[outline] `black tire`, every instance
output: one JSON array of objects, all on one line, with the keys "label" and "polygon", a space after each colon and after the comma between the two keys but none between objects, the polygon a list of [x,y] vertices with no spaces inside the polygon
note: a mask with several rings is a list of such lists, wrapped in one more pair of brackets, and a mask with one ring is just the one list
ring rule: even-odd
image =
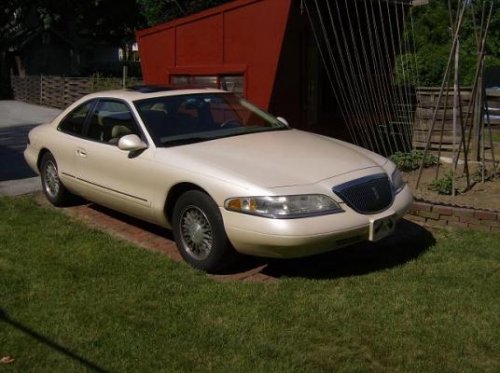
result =
[{"label": "black tire", "polygon": [[57,164],[52,154],[47,152],[42,156],[40,171],[43,192],[48,200],[55,206],[61,207],[70,203],[72,199],[72,195],[65,187],[59,179],[58,168]]},{"label": "black tire", "polygon": [[179,251],[185,261],[195,268],[211,273],[218,272],[226,268],[232,264],[237,256],[227,237],[224,227],[222,217],[216,204],[208,195],[200,191],[194,190],[185,193],[178,199],[174,207],[173,218],[173,233]]}]

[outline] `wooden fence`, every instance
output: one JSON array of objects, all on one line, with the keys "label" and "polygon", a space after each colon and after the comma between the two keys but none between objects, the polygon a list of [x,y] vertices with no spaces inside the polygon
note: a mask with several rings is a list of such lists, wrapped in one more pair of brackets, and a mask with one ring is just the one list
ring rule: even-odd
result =
[{"label": "wooden fence", "polygon": [[[121,89],[123,84],[121,78],[109,78],[97,76],[89,77],[74,77],[46,76],[42,75],[40,76],[27,76],[25,77],[11,76],[11,84],[14,95],[14,99],[21,101],[63,109],[79,98],[87,94],[94,92],[111,89]],[[142,81],[136,78],[129,78],[126,83],[129,86],[142,84]]]},{"label": "wooden fence", "polygon": [[[414,148],[421,149],[425,148],[439,94],[439,88],[418,88],[416,92],[417,102],[415,117],[413,136],[413,144]],[[436,120],[431,136],[430,150],[437,149],[441,146],[441,150],[452,150],[453,144],[453,92],[445,93],[438,108]],[[494,115],[500,108],[500,92],[488,92],[486,99],[488,108],[491,115],[490,119],[492,127],[500,125],[500,116]],[[471,89],[461,89],[462,120],[465,122],[471,103]],[[472,123],[477,123],[480,117],[471,115],[465,132],[471,130]],[[459,128],[456,141],[457,145],[461,140],[461,132]]]}]

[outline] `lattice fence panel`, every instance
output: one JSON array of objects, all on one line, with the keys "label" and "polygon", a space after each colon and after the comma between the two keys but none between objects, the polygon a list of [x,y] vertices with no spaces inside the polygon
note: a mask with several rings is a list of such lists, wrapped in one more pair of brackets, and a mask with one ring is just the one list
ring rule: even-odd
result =
[{"label": "lattice fence panel", "polygon": [[64,82],[65,78],[56,76],[42,76],[41,103],[43,105],[60,108],[64,107],[62,98],[64,90]]},{"label": "lattice fence panel", "polygon": [[16,76],[12,76],[11,79],[11,84],[14,96],[15,99],[21,101],[26,101],[26,79]]},{"label": "lattice fence panel", "polygon": [[77,77],[73,77],[71,78],[66,78],[64,83],[64,94],[62,98],[62,106],[66,107],[78,99],[87,94],[92,92],[91,87],[91,78]]},{"label": "lattice fence panel", "polygon": [[30,103],[39,104],[40,104],[40,97],[41,81],[39,76],[28,76],[26,81],[26,86],[25,90],[26,94],[26,101]]},{"label": "lattice fence panel", "polygon": [[[90,77],[72,77],[50,76],[27,76],[25,77],[11,76],[11,83],[15,99],[21,101],[49,106],[59,108],[65,108],[72,103],[81,97],[89,93],[113,89],[121,89],[123,85],[122,78]],[[127,86],[139,85],[143,84],[142,80],[135,78],[129,78],[127,81]]]}]

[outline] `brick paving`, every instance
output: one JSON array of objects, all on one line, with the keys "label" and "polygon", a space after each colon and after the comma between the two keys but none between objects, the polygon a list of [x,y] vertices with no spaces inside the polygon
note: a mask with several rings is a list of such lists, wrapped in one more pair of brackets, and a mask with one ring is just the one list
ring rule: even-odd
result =
[{"label": "brick paving", "polygon": [[[57,209],[91,227],[110,234],[114,236],[137,245],[148,250],[159,252],[178,262],[184,262],[178,251],[172,235],[171,231],[142,221],[94,204],[90,203]],[[255,264],[252,268],[244,267],[240,268],[236,267],[233,271],[235,273],[208,276],[217,280],[224,281],[238,280],[239,281],[260,281],[258,282],[273,280],[274,278],[261,272],[267,266],[261,263],[257,263],[253,260],[249,260],[247,264]],[[51,207],[42,192],[34,194],[34,199],[38,204]]]},{"label": "brick paving", "polygon": [[[416,258],[426,251],[435,242],[431,231],[412,222],[403,219],[400,223],[396,234],[377,243],[363,243],[315,256],[305,258],[284,260],[246,257],[242,257],[238,264],[226,274],[206,275],[213,279],[219,281],[272,282],[280,278],[295,277],[309,279],[331,279],[361,275],[401,265]],[[183,262],[174,242],[171,231],[127,216],[97,205],[90,203],[58,209],[69,216],[84,223],[90,227],[100,230],[149,250],[159,252],[178,262]],[[41,191],[33,195],[35,201],[41,205],[51,207]]]}]

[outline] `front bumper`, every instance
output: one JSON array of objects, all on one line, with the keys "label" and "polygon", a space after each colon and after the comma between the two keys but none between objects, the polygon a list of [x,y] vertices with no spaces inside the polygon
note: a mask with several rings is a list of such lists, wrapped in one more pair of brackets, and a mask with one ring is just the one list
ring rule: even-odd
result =
[{"label": "front bumper", "polygon": [[389,216],[393,216],[397,220],[403,216],[411,206],[413,199],[412,194],[407,184],[395,197],[392,205],[387,209],[379,214],[363,215],[354,211],[344,204],[344,212],[335,214],[314,217],[295,219],[271,219],[233,212],[220,208],[229,240],[237,251],[244,254],[267,257],[290,258],[307,256],[329,251],[369,239],[370,221]]}]

